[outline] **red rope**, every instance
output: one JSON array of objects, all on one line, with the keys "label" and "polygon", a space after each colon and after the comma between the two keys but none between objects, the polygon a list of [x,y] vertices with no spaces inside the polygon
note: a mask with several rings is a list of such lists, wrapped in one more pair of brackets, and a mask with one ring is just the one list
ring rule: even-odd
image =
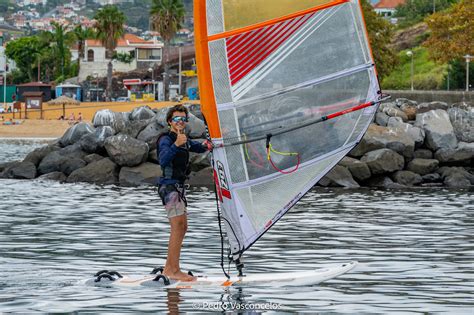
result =
[{"label": "red rope", "polygon": [[294,169],[287,171],[282,170],[277,167],[273,162],[270,156],[270,148],[267,148],[267,154],[269,158],[269,161],[274,169],[283,174],[290,174],[294,172],[299,168],[301,160],[299,154],[295,155],[297,156],[297,163]]}]

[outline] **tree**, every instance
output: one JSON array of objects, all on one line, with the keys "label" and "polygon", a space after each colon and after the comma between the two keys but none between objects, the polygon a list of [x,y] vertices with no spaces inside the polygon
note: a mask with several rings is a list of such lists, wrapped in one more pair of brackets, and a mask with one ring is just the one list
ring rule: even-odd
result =
[{"label": "tree", "polygon": [[85,41],[90,38],[94,38],[95,34],[92,28],[84,28],[80,25],[77,25],[72,31],[76,41],[78,48],[77,70],[79,73],[80,69],[80,64],[81,60],[83,60],[85,56]]},{"label": "tree", "polygon": [[106,50],[106,56],[109,60],[107,72],[107,98],[110,99],[112,90],[112,70],[113,72],[112,58],[119,39],[124,35],[124,24],[126,21],[126,17],[116,6],[110,5],[106,5],[95,14],[94,18],[96,21],[95,25],[96,35]]},{"label": "tree", "polygon": [[67,28],[63,25],[56,22],[50,22],[53,27],[53,32],[43,32],[39,35],[44,41],[53,51],[55,56],[60,60],[59,67],[60,71],[56,71],[56,75],[59,76],[60,75],[64,77],[66,73],[65,74],[66,63],[69,64],[70,58],[70,51],[68,47],[73,42],[74,38],[72,33],[68,32]]},{"label": "tree", "polygon": [[411,25],[422,21],[425,17],[434,13],[434,12],[443,10],[449,7],[452,3],[458,0],[407,0],[406,2],[398,6],[396,10],[395,16],[404,18],[403,24]]},{"label": "tree", "polygon": [[38,37],[33,36],[31,37],[23,37],[7,43],[5,52],[8,58],[14,60],[20,72],[27,73],[29,81],[33,81],[35,78],[34,68],[37,63],[42,51],[45,46],[39,39]]},{"label": "tree", "polygon": [[448,62],[454,59],[463,60],[463,56],[467,54],[474,55],[474,1],[470,0],[463,0],[449,9],[445,11],[436,13],[431,16],[426,18],[426,22],[431,32],[430,36],[424,45],[429,49],[431,58],[439,62]]},{"label": "tree", "polygon": [[169,50],[171,41],[179,29],[181,29],[185,14],[185,9],[181,0],[153,0],[150,12],[152,29],[159,33],[164,42],[163,58],[165,74],[163,77],[163,84],[165,88],[165,101],[168,96],[168,81],[166,77],[169,75]]},{"label": "tree", "polygon": [[379,78],[381,79],[389,74],[393,70],[397,63],[397,56],[391,47],[390,49],[390,44],[393,33],[393,29],[391,24],[377,14],[367,0],[361,0],[362,7],[366,24],[368,34]]}]

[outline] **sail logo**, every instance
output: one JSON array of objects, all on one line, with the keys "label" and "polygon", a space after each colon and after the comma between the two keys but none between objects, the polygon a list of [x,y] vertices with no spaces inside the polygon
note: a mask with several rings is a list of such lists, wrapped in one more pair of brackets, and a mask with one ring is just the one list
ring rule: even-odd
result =
[{"label": "sail logo", "polygon": [[[225,171],[224,166],[220,161],[217,161],[217,172],[219,184],[218,183],[219,187],[218,188],[220,192],[220,197],[224,196],[225,197],[229,199],[231,199],[231,193],[230,193],[228,184]],[[222,202],[222,197],[221,200]]]}]

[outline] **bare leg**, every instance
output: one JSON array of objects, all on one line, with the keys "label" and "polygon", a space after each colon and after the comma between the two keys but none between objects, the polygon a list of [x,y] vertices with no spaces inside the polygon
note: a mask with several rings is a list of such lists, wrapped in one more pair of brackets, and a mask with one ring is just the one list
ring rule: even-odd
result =
[{"label": "bare leg", "polygon": [[195,280],[195,277],[190,276],[182,272],[179,265],[180,255],[182,244],[185,234],[187,230],[187,218],[186,214],[184,214],[179,216],[173,217],[169,219],[171,230],[168,248],[168,254],[163,274],[167,276],[172,279],[184,281],[191,281]]}]

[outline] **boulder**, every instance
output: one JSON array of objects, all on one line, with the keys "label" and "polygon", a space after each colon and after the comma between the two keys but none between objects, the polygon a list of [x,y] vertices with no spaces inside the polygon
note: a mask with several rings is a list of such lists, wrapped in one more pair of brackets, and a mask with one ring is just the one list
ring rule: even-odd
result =
[{"label": "boulder", "polygon": [[27,155],[23,161],[24,162],[32,162],[37,168],[40,163],[42,159],[50,153],[54,151],[56,151],[60,149],[60,147],[56,145],[46,145],[48,146],[41,147],[34,150]]},{"label": "boulder", "polygon": [[442,148],[436,151],[434,155],[435,159],[439,160],[442,164],[470,164],[474,158],[474,143],[467,143],[461,142],[456,149]]},{"label": "boulder", "polygon": [[66,160],[61,163],[60,167],[60,171],[66,175],[67,176],[68,176],[74,171],[81,168],[85,167],[87,164],[85,161],[79,158],[74,157]]},{"label": "boulder", "polygon": [[208,167],[203,169],[198,172],[195,172],[191,173],[188,182],[190,186],[195,186],[214,187],[213,172],[213,171],[212,167]]},{"label": "boulder", "polygon": [[159,164],[158,156],[157,151],[158,150],[153,150],[149,152],[148,156],[147,161],[155,164]]},{"label": "boulder", "polygon": [[120,135],[113,136],[106,139],[105,144],[105,148],[111,160],[117,164],[121,166],[136,166],[146,161],[148,154],[149,150],[147,144],[143,142],[133,138],[127,135],[119,134]]},{"label": "boulder", "polygon": [[2,178],[19,179],[33,179],[36,177],[37,171],[35,164],[31,162],[18,162],[20,163],[15,163],[11,165],[2,172]]},{"label": "boulder", "polygon": [[[190,113],[188,114],[189,121],[187,124],[185,131],[186,135],[191,139],[197,139],[206,137],[206,127],[203,121],[195,116],[194,114]],[[164,128],[168,126],[168,124],[166,121],[166,114],[169,109],[165,109],[158,111],[155,117],[155,120],[158,125]]]},{"label": "boulder", "polygon": [[140,133],[142,131],[148,126],[151,121],[154,121],[151,119],[147,120],[143,120],[127,121],[125,125],[120,128],[117,129],[118,134],[119,133],[128,135],[133,138],[137,138],[137,137]]},{"label": "boulder", "polygon": [[140,165],[135,167],[122,167],[119,174],[119,181],[120,185],[125,186],[137,186],[145,184],[150,185],[156,185],[160,176],[162,176],[161,166],[151,163],[144,163]]},{"label": "boulder", "polygon": [[84,161],[88,164],[89,164],[93,162],[98,161],[104,158],[104,157],[98,154],[93,153],[93,154],[88,155],[84,157]]},{"label": "boulder", "polygon": [[437,170],[439,166],[439,161],[434,159],[426,159],[416,158],[409,162],[407,166],[407,170],[408,170],[421,175],[425,175],[433,172]]},{"label": "boulder", "polygon": [[45,174],[53,172],[57,172],[61,170],[61,164],[69,159],[68,158],[68,157],[60,154],[59,151],[53,151],[43,158],[39,165],[37,170],[39,174]]},{"label": "boulder", "polygon": [[84,135],[90,134],[94,132],[94,128],[90,125],[88,123],[82,122],[77,124],[76,124],[68,129],[62,137],[60,138],[59,143],[63,147],[71,145],[75,143],[81,139]]},{"label": "boulder", "polygon": [[15,165],[21,163],[21,161],[12,161],[8,162],[2,163],[0,165],[0,173],[1,173],[5,170],[13,165]]},{"label": "boulder", "polygon": [[457,173],[452,175],[448,176],[444,179],[444,183],[447,187],[454,188],[465,188],[470,187],[471,183],[466,177],[459,173]]},{"label": "boulder", "polygon": [[73,182],[85,182],[99,184],[114,184],[118,182],[118,174],[119,168],[113,161],[108,158],[105,158],[98,161],[93,162],[82,168],[76,170],[72,172],[69,176],[66,181],[70,183]]},{"label": "boulder", "polygon": [[427,149],[417,149],[416,151],[415,149],[414,156],[415,158],[428,159],[432,159],[433,157],[433,152]]},{"label": "boulder", "polygon": [[104,144],[106,139],[112,136],[116,133],[112,127],[108,126],[100,126],[96,128],[94,133],[83,136],[80,140],[79,143],[82,149],[83,150],[88,153],[95,153],[97,152],[101,153],[105,152]]},{"label": "boulder", "polygon": [[438,109],[439,110],[434,110],[421,114],[417,114],[415,126],[424,129],[426,134],[425,143],[426,146],[433,151],[435,151],[441,148],[448,148],[452,149],[456,148],[457,144],[457,140],[452,126],[448,115],[446,111]]},{"label": "boulder", "polygon": [[76,157],[74,158],[79,158],[83,159],[88,153],[83,151],[80,144],[79,143],[75,143],[75,144],[68,146],[57,151],[60,155],[70,158]]},{"label": "boulder", "polygon": [[326,178],[330,181],[330,185],[333,186],[347,187],[352,188],[357,188],[361,186],[353,179],[351,174],[348,169],[342,166],[338,165],[336,165],[330,172],[325,175]]},{"label": "boulder", "polygon": [[408,117],[403,111],[398,108],[394,106],[392,107],[385,107],[383,111],[384,113],[390,117],[397,117],[401,118],[404,122],[408,121]]},{"label": "boulder", "polygon": [[407,115],[408,120],[416,120],[417,108],[416,104],[405,103],[400,106],[400,110],[405,113],[406,117]]},{"label": "boulder", "polygon": [[415,101],[404,98],[397,98],[395,101],[395,105],[398,107],[400,107],[405,104],[412,105],[412,106],[416,106],[418,103]]},{"label": "boulder", "polygon": [[437,182],[441,180],[441,178],[440,174],[436,173],[431,173],[422,176],[423,182]]},{"label": "boulder", "polygon": [[391,117],[388,121],[387,123],[387,127],[391,130],[397,133],[403,132],[410,136],[413,140],[415,144],[415,147],[418,148],[422,146],[424,142],[425,137],[425,133],[423,129],[413,126],[411,124],[403,122],[400,117]]},{"label": "boulder", "polygon": [[458,140],[463,142],[472,143],[474,142],[474,127],[473,123],[474,115],[474,107],[462,106],[456,106],[448,109],[448,114],[454,130],[454,132]]},{"label": "boulder", "polygon": [[404,156],[409,158],[413,156],[415,142],[404,130],[398,129],[391,129],[386,127],[378,126],[374,124],[371,124],[367,132],[364,136],[361,141],[350,153],[351,156],[356,157],[360,157],[368,152],[383,148],[391,149]]},{"label": "boulder", "polygon": [[148,144],[150,151],[156,149],[157,147],[157,141],[159,136],[163,133],[169,129],[163,127],[156,122],[156,120],[152,120],[138,135],[136,139],[142,141]]},{"label": "boulder", "polygon": [[354,179],[360,182],[370,178],[371,174],[370,170],[366,163],[360,161],[356,159],[345,156],[339,163],[339,165],[346,167],[351,173]]},{"label": "boulder", "polygon": [[403,171],[398,171],[394,173],[392,177],[395,182],[406,186],[414,186],[419,184],[423,181],[421,176],[418,174],[410,171],[402,170]]},{"label": "boulder", "polygon": [[210,156],[209,158],[210,152],[208,151],[204,153],[196,153],[190,152],[190,165],[191,171],[192,171],[196,172],[201,170],[210,166]]},{"label": "boulder", "polygon": [[367,186],[372,187],[381,187],[389,189],[394,189],[405,188],[405,186],[398,183],[394,183],[389,177],[385,176],[376,176],[371,178],[366,182]]},{"label": "boulder", "polygon": [[92,120],[93,127],[108,126],[117,131],[123,129],[129,120],[129,113],[118,112],[114,112],[108,109],[103,109],[105,110],[100,110],[96,112]]},{"label": "boulder", "polygon": [[448,104],[444,102],[435,101],[433,102],[425,103],[421,103],[417,105],[417,113],[419,114],[428,112],[434,110],[444,110],[444,111],[448,110]]},{"label": "boulder", "polygon": [[204,121],[204,117],[201,111],[200,104],[184,104],[185,106],[188,110],[191,113],[199,119]]},{"label": "boulder", "polygon": [[38,177],[38,179],[43,180],[50,180],[62,182],[66,181],[67,176],[65,175],[61,172],[53,172],[51,173],[45,174]]},{"label": "boulder", "polygon": [[459,174],[463,177],[470,181],[470,183],[474,185],[474,175],[472,174],[462,167],[451,167],[443,166],[437,170],[437,173],[440,174],[441,178],[446,181],[446,178],[451,177],[457,174]]},{"label": "boulder", "polygon": [[402,170],[404,165],[404,158],[396,152],[390,149],[381,149],[373,151],[367,153],[361,158],[361,162],[365,162],[368,166],[371,171],[371,173],[375,175],[378,174],[390,173],[395,171]]},{"label": "boulder", "polygon": [[134,108],[131,112],[129,116],[130,121],[144,120],[148,120],[153,118],[155,117],[155,113],[151,110],[149,106],[143,106],[135,108]]},{"label": "boulder", "polygon": [[377,112],[375,116],[375,123],[380,126],[387,126],[388,120],[391,117],[386,114],[382,112]]}]

